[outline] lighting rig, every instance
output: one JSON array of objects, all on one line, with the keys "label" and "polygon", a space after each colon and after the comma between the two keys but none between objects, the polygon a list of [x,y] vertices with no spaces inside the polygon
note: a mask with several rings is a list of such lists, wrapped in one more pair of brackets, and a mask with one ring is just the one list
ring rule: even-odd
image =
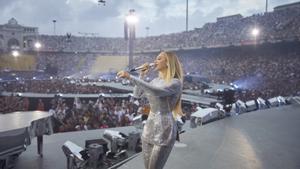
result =
[{"label": "lighting rig", "polygon": [[[62,149],[67,159],[67,169],[109,169],[114,168],[123,164],[128,161],[128,159],[134,158],[142,150],[141,145],[140,136],[140,132],[132,132],[127,135],[118,131],[110,130],[105,130],[103,136],[106,140],[102,139],[86,140],[85,145],[85,149],[81,147],[70,141],[66,141],[62,147]],[[108,149],[108,144],[110,146]]]}]

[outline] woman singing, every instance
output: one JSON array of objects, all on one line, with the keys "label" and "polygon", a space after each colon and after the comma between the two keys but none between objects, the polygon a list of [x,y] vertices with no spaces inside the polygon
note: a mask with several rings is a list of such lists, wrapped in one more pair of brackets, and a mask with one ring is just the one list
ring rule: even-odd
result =
[{"label": "woman singing", "polygon": [[183,79],[182,67],[175,53],[171,52],[161,52],[154,61],[155,69],[158,73],[158,77],[154,79],[149,83],[142,80],[147,72],[148,72],[150,67],[148,63],[144,64],[140,74],[140,78],[131,75],[125,71],[121,71],[118,73],[118,77],[130,79],[135,84],[134,91],[134,97],[146,97],[150,104],[150,111],[149,116],[143,130],[142,137],[142,148],[143,150],[145,169],[162,169],[166,162],[175,142],[177,129],[175,118],[183,115],[181,107],[181,99]]}]

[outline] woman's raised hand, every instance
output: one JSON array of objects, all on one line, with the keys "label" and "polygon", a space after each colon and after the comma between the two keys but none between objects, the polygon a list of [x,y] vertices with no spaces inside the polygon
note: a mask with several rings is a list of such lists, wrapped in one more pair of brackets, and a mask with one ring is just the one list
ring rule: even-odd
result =
[{"label": "woman's raised hand", "polygon": [[140,76],[143,77],[149,72],[150,68],[150,64],[149,63],[145,63],[141,66],[143,67],[140,72]]},{"label": "woman's raised hand", "polygon": [[117,75],[119,78],[123,78],[130,79],[130,74],[128,72],[121,70],[123,71],[119,71],[117,74]]}]

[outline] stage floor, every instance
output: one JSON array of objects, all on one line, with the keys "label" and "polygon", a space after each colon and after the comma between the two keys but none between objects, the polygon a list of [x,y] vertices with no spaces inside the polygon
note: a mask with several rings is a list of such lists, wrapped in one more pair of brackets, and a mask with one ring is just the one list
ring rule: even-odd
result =
[{"label": "stage floor", "polygon": [[[186,125],[187,131],[181,135],[181,143],[176,143],[164,169],[260,169],[300,169],[300,105],[289,105],[275,108],[250,112],[242,115],[225,118],[194,129],[190,129]],[[69,140],[77,144],[82,147],[84,147],[85,140],[92,139],[101,138],[104,130],[93,130],[89,131],[73,132],[55,134],[48,136],[44,136],[44,155],[41,159],[36,152],[36,138],[25,152],[20,155],[16,165],[16,169],[66,169],[66,159],[61,149],[61,147],[65,141]],[[142,155],[140,155],[120,167],[122,169],[144,169]],[[117,128],[111,129],[127,133],[136,129],[133,127],[125,127],[121,128]]]}]

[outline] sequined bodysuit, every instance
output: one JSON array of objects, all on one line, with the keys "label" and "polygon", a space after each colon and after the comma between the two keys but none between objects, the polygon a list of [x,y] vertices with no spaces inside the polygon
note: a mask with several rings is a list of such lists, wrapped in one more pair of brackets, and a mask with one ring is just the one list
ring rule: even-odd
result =
[{"label": "sequined bodysuit", "polygon": [[173,78],[170,83],[165,82],[162,78],[155,78],[149,83],[146,82],[134,76],[130,75],[131,81],[135,84],[134,91],[134,97],[146,97],[150,104],[150,112],[146,123],[143,130],[142,137],[142,147],[143,151],[144,163],[146,169],[163,169],[164,166],[172,149],[175,142],[176,137],[177,127],[175,121],[173,117],[172,111],[175,107],[177,101],[181,95],[182,89],[182,84],[179,79]]},{"label": "sequined bodysuit", "polygon": [[163,146],[171,145],[175,142],[176,134],[176,124],[172,114],[172,110],[174,109],[175,105],[181,94],[182,90],[182,84],[180,80],[175,78],[171,79],[170,83],[165,82],[164,80],[158,77],[154,79],[149,83],[146,82],[136,77],[131,75],[131,81],[135,84],[134,91],[134,97],[145,97],[149,100],[151,110],[143,131],[142,138],[143,141],[151,144]]}]

